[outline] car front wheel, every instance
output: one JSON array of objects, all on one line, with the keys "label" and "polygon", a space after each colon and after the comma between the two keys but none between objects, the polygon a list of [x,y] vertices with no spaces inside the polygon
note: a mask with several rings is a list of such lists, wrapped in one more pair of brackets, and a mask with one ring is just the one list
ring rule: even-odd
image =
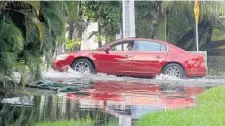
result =
[{"label": "car front wheel", "polygon": [[166,75],[179,78],[184,78],[185,76],[185,72],[183,68],[178,64],[174,63],[173,63],[166,65],[163,70],[163,74]]},{"label": "car front wheel", "polygon": [[94,72],[94,68],[90,61],[89,61],[86,59],[79,59],[75,61],[72,65],[73,70],[80,73],[93,73]]}]

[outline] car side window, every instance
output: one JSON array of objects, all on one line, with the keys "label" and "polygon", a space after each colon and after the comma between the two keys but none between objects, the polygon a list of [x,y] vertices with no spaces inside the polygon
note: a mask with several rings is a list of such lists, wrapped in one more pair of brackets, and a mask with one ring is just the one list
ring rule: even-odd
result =
[{"label": "car side window", "polygon": [[155,42],[147,41],[137,41],[135,47],[136,45],[135,50],[136,51],[141,51],[156,52],[167,51],[167,46],[166,45]]},{"label": "car side window", "polygon": [[133,42],[131,41],[125,41],[121,42],[114,44],[110,46],[112,52],[113,51],[132,51],[133,47]]}]

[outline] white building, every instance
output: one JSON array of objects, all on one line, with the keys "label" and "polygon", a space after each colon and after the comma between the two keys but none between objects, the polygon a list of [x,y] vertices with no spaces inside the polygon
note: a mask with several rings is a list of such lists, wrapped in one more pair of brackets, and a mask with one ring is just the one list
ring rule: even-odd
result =
[{"label": "white building", "polygon": [[96,22],[91,22],[85,31],[83,32],[82,37],[81,46],[81,50],[91,50],[96,49],[98,48],[98,44],[97,39],[94,39],[97,37],[93,36],[90,38],[89,39],[90,34],[94,31],[98,31],[98,23]]}]

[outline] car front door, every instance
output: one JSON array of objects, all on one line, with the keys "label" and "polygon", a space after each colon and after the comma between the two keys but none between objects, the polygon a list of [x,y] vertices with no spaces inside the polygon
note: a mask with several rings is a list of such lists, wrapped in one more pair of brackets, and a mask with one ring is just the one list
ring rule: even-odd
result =
[{"label": "car front door", "polygon": [[145,75],[150,75],[154,76],[156,74],[160,73],[160,71],[162,67],[164,61],[165,61],[167,54],[167,46],[163,44],[156,42],[145,40],[137,40],[134,45],[135,47],[133,61],[135,69],[136,67],[135,72],[137,73]]},{"label": "car front door", "polygon": [[134,42],[132,41],[119,41],[121,42],[114,43],[110,45],[110,50],[108,53],[104,51],[99,51],[96,57],[98,61],[97,71],[99,72],[111,74],[126,75],[134,71],[133,66],[133,51],[130,51],[126,50],[126,48],[127,44],[132,43]]}]

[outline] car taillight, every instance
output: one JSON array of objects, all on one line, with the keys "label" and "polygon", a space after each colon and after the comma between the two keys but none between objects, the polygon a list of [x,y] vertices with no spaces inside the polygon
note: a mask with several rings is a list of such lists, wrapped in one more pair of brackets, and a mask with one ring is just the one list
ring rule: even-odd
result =
[{"label": "car taillight", "polygon": [[201,58],[203,62],[206,69],[207,69],[207,55],[204,53],[203,52]]},{"label": "car taillight", "polygon": [[208,71],[207,62],[207,58],[203,53],[203,55],[199,57],[199,62],[200,60],[202,65],[203,63],[205,68],[207,72]]}]

